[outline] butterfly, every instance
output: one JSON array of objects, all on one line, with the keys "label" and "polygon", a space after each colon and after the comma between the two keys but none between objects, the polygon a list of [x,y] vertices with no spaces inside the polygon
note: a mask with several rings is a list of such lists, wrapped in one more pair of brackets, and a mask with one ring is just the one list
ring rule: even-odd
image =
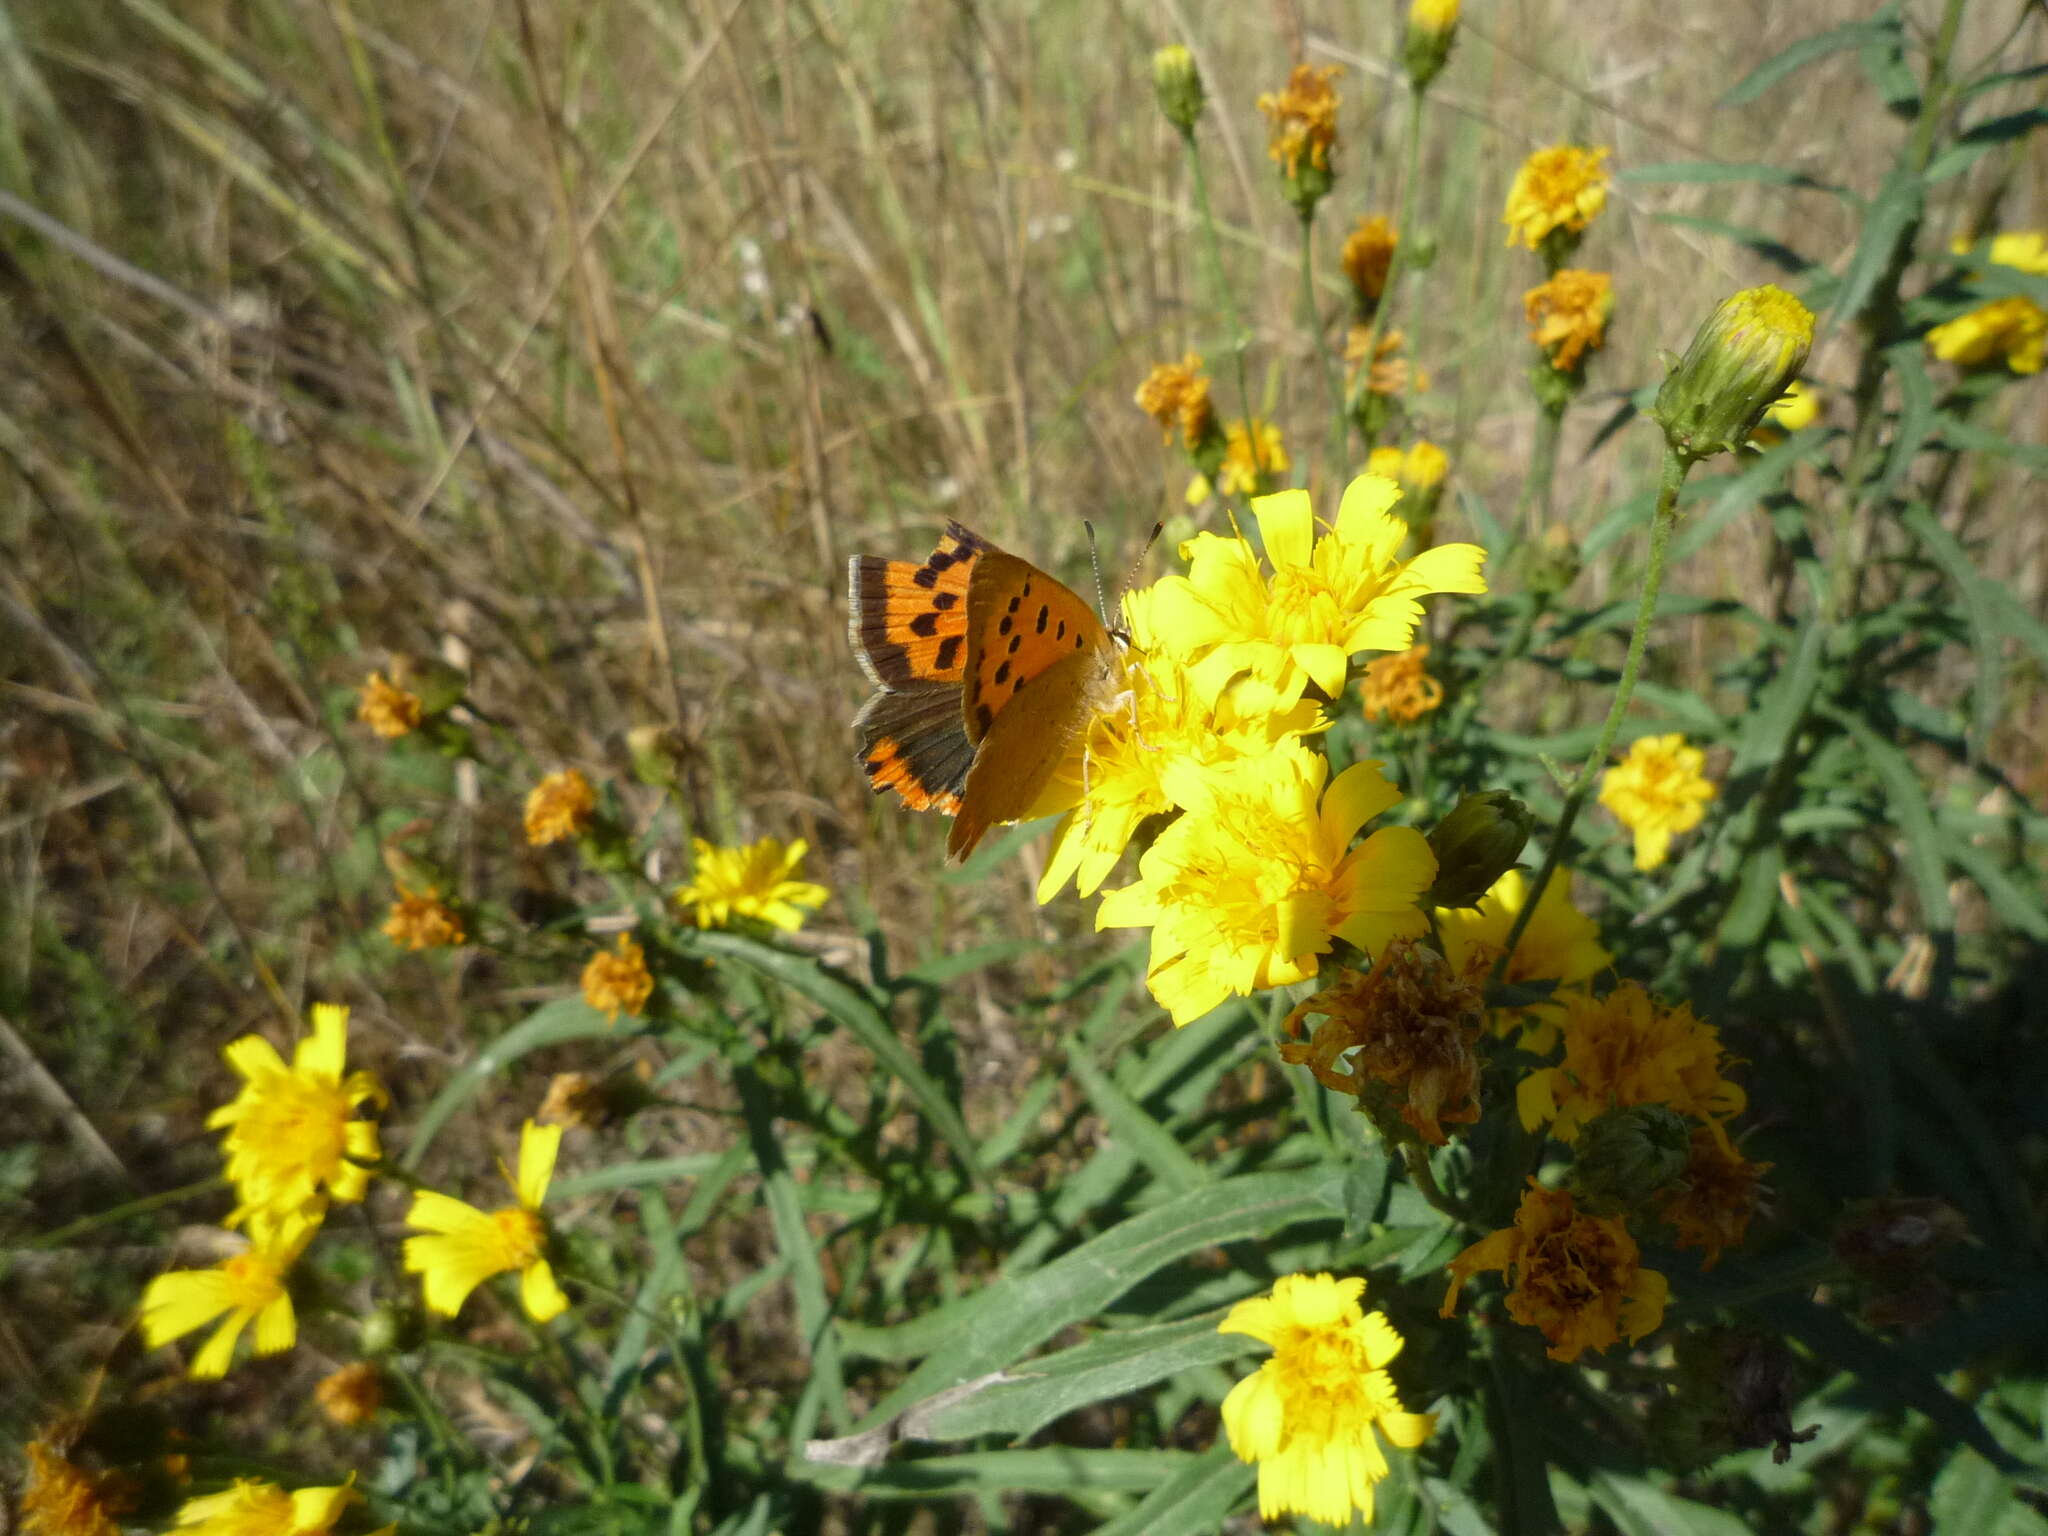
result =
[{"label": "butterfly", "polygon": [[855,555],[850,562],[849,638],[861,665],[877,689],[853,721],[862,768],[875,792],[893,789],[912,810],[936,809],[953,816],[948,855],[965,859],[991,825],[1031,815],[1093,715],[1111,706],[1118,690],[1118,640],[1083,600],[1057,579],[951,521],[924,562]]}]

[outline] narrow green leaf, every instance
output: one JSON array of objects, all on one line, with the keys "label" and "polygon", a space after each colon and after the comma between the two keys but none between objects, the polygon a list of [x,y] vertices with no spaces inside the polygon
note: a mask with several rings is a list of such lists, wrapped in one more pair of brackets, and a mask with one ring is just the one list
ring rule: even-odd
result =
[{"label": "narrow green leaf", "polygon": [[[1958,591],[1961,610],[1972,630],[1976,674],[1973,680],[1972,743],[1981,752],[1998,720],[2003,666],[2002,645],[2006,626],[1999,623],[2010,590],[1981,576],[1958,541],[1941,526],[1925,503],[1916,503],[1904,509],[1901,519]],[[2048,666],[2048,632],[2044,632],[2044,666]]]},{"label": "narrow green leaf", "polygon": [[1863,750],[1864,761],[1879,780],[1891,808],[1898,832],[1905,839],[1905,861],[1918,895],[1922,920],[1930,929],[1941,934],[1953,930],[1954,916],[1947,890],[1942,844],[1927,801],[1927,790],[1910,760],[1898,747],[1880,737],[1863,720],[1843,710],[1824,705],[1823,712],[1852,735]]},{"label": "narrow green leaf", "polygon": [[1145,1492],[1159,1487],[1197,1461],[1211,1461],[1216,1454],[1175,1451],[1095,1450],[1056,1448],[985,1452],[890,1462],[870,1467],[844,1466],[792,1457],[787,1469],[790,1475],[824,1489],[878,1499],[905,1498],[917,1499],[1002,1492],[1034,1492],[1060,1494],[1095,1491]]},{"label": "narrow green leaf", "polygon": [[821,1411],[835,1427],[843,1428],[847,1404],[838,1337],[831,1326],[832,1306],[818,1252],[775,1125],[770,1096],[751,1063],[736,1063],[732,1070],[754,1159],[762,1178],[762,1193],[781,1254],[788,1262],[800,1333],[810,1353],[810,1376],[788,1433],[800,1442],[812,1434]]},{"label": "narrow green leaf", "polygon": [[1729,240],[1747,249],[1791,276],[1798,277],[1814,271],[1817,264],[1773,235],[1755,228],[1709,217],[1671,212],[1656,212],[1651,217],[1657,221],[1688,228]]},{"label": "narrow green leaf", "polygon": [[858,987],[814,960],[739,934],[707,929],[689,938],[695,948],[735,960],[814,1003],[841,1024],[873,1054],[879,1064],[902,1083],[917,1106],[975,1182],[986,1187],[988,1181],[975,1142],[950,1094],[926,1071],[897,1033],[888,1015]]},{"label": "narrow green leaf", "polygon": [[995,1370],[1007,1369],[1060,1329],[1094,1317],[1155,1271],[1193,1252],[1219,1244],[1265,1238],[1292,1224],[1341,1215],[1341,1174],[1335,1169],[1313,1168],[1291,1172],[1255,1174],[1223,1180],[1128,1219],[1041,1268],[1023,1275],[1005,1274],[978,1291],[908,1325],[930,1357],[869,1414],[861,1427],[882,1423],[932,1395]]},{"label": "narrow green leaf", "polygon": [[1027,1437],[1060,1416],[1099,1401],[1141,1389],[1190,1368],[1219,1364],[1257,1346],[1243,1336],[1218,1333],[1219,1314],[1212,1312],[1199,1317],[1161,1325],[1105,1332],[1077,1347],[1033,1360],[970,1396],[932,1414],[922,1427],[925,1439],[954,1440],[987,1434]]},{"label": "narrow green leaf", "polygon": [[1886,463],[1878,484],[1879,495],[1890,496],[1903,481],[1906,473],[1933,432],[1935,412],[1935,388],[1926,366],[1924,345],[1918,338],[1893,345],[1885,350],[1886,365],[1899,387],[1902,398]]},{"label": "narrow green leaf", "polygon": [[1742,105],[1756,99],[1798,71],[1835,52],[1860,47],[1889,33],[1896,35],[1899,26],[1897,6],[1887,4],[1873,18],[1844,24],[1799,40],[1755,68],[1720,98],[1716,105],[1723,108]]},{"label": "narrow green leaf", "polygon": [[1993,1533],[2016,1500],[2011,1482],[1972,1449],[1964,1448],[1951,1457],[1936,1478],[1930,1493],[1928,1511],[1936,1531]]},{"label": "narrow green leaf", "polygon": [[2015,440],[1999,433],[1987,431],[1951,414],[1943,413],[1938,418],[1941,435],[1945,441],[1957,448],[2010,458],[2032,471],[2048,473],[2048,446]]},{"label": "narrow green leaf", "polygon": [[1888,174],[1866,216],[1860,238],[1832,302],[1832,312],[1837,320],[1846,321],[1856,318],[1892,262],[1895,250],[1920,217],[1925,191],[1923,179],[1899,167]]},{"label": "narrow green leaf", "polygon": [[1614,179],[1623,183],[1666,184],[1704,184],[1759,183],[1822,191],[1839,196],[1850,196],[1844,188],[1818,181],[1802,172],[1765,162],[1682,161],[1634,165],[1622,169]]},{"label": "narrow green leaf", "polygon": [[1603,1471],[1595,1473],[1588,1488],[1593,1500],[1612,1517],[1625,1536],[1747,1536],[1752,1527],[1734,1515],[1673,1495],[1640,1478]]},{"label": "narrow green leaf", "polygon": [[1225,1530],[1227,1517],[1249,1502],[1257,1475],[1255,1466],[1239,1461],[1224,1444],[1204,1456],[1196,1457],[1157,1486],[1136,1508],[1096,1528],[1095,1536],[1148,1536],[1161,1532],[1205,1532]]},{"label": "narrow green leaf", "polygon": [[1177,1139],[1130,1097],[1080,1049],[1066,1054],[1068,1067],[1106,1123],[1112,1135],[1127,1142],[1133,1152],[1162,1182],[1177,1193],[1194,1190],[1214,1181],[1214,1175],[1186,1152]]},{"label": "narrow green leaf", "polygon": [[476,1094],[505,1067],[534,1050],[571,1041],[617,1034],[615,1023],[586,1004],[579,996],[547,1002],[484,1048],[474,1059],[460,1068],[420,1114],[399,1165],[409,1171],[416,1171],[433,1141],[453,1113]]}]

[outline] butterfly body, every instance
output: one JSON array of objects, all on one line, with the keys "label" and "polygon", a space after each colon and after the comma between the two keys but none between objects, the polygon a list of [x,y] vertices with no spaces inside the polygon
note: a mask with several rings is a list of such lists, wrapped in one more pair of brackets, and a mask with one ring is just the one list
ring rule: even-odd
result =
[{"label": "butterfly body", "polygon": [[894,789],[911,809],[935,808],[956,817],[947,845],[954,858],[966,857],[990,826],[1031,814],[1091,719],[1117,692],[1116,643],[1089,605],[1058,580],[952,522],[924,563],[855,556],[850,565],[850,634],[856,654],[877,689],[854,721],[862,766],[874,790]]}]

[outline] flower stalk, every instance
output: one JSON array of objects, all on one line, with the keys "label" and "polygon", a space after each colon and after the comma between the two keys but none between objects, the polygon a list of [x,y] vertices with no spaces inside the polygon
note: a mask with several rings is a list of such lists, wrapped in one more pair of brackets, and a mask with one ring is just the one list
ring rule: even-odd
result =
[{"label": "flower stalk", "polygon": [[1528,896],[1513,925],[1489,981],[1497,986],[1505,976],[1509,961],[1569,843],[1570,833],[1609,755],[1633,694],[1661,591],[1671,533],[1676,525],[1678,496],[1692,463],[1676,449],[1667,445],[1652,526],[1650,550],[1641,599],[1615,696],[1597,741],[1569,784],[1561,813]]}]

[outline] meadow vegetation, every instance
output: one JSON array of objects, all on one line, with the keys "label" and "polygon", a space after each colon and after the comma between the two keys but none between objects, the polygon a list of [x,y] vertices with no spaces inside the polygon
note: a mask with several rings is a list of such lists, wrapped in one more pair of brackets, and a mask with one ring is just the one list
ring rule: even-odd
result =
[{"label": "meadow vegetation", "polygon": [[[24,1536],[402,1536],[1373,1528],[1406,1532],[2048,1532],[2048,1008],[2048,392],[2048,16],[2019,0],[1777,6],[900,5],[682,0],[393,4],[370,0],[0,0],[0,1266],[0,1488]],[[1073,739],[1030,773],[1003,715]]]}]

